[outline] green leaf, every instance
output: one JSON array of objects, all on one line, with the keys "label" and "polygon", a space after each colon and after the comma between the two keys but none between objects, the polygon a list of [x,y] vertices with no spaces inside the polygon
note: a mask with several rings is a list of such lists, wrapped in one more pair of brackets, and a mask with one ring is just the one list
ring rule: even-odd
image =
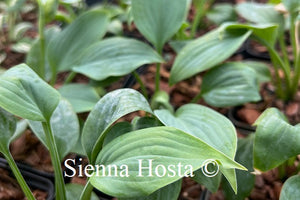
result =
[{"label": "green leaf", "polygon": [[290,13],[296,12],[300,10],[300,1],[298,0],[282,0],[282,2],[286,8]]},{"label": "green leaf", "polygon": [[219,3],[215,5],[207,12],[206,16],[209,20],[218,25],[219,25],[227,21],[236,21],[237,19],[237,14],[236,14],[233,6],[231,5],[233,4],[225,3]]},{"label": "green leaf", "polygon": [[259,89],[255,71],[246,65],[242,63],[230,62],[221,65],[211,70],[204,75],[202,84],[201,88],[201,92],[202,96],[206,102],[210,105],[218,107],[234,106],[243,104],[249,102],[255,101],[259,101],[261,98],[259,93]]},{"label": "green leaf", "polygon": [[176,1],[172,0],[151,0],[153,1],[145,0],[132,0],[132,10],[134,21],[139,31],[155,46],[158,51],[161,51],[165,43],[178,31],[185,19],[187,5],[188,5],[186,0],[180,0]]},{"label": "green leaf", "polygon": [[45,82],[30,68],[24,64],[20,64],[6,71],[0,78],[0,106],[12,113],[26,119],[38,121],[44,121],[49,120],[52,114],[59,102],[60,98],[59,93]]},{"label": "green leaf", "polygon": [[300,125],[293,126],[288,124],[287,120],[283,114],[279,110],[275,108],[269,108],[258,118],[255,124],[257,126],[255,135],[254,152],[254,164],[255,168],[263,171],[267,171],[272,169],[278,166],[290,158],[296,156],[300,153],[300,148],[299,144],[300,140]]},{"label": "green leaf", "polygon": [[207,177],[207,176],[203,174],[202,170],[197,170],[196,172],[195,170],[195,175],[192,179],[196,181],[198,183],[205,186],[207,189],[213,193],[217,192],[219,188],[220,182],[221,184],[222,173],[218,173],[216,176],[212,177]]},{"label": "green leaf", "polygon": [[120,122],[116,124],[109,129],[103,142],[103,146],[107,145],[108,143],[112,141],[116,138],[133,130],[132,124],[131,124],[128,122]]},{"label": "green leaf", "polygon": [[[132,198],[146,196],[167,185],[181,178],[185,175],[188,176],[191,170],[198,170],[207,159],[215,159],[222,167],[227,169],[231,168],[246,169],[224,154],[216,150],[201,140],[193,136],[172,127],[157,127],[153,128],[149,128],[136,131],[125,134],[117,138],[104,147],[98,156],[96,164],[101,164],[105,166],[111,165],[116,165],[119,170],[122,165],[128,166],[128,176],[121,177],[126,174],[119,171],[117,176],[106,176],[101,169],[90,178],[91,184],[98,189],[103,192],[116,197],[127,198]],[[150,166],[150,159],[152,159],[152,166],[153,176],[149,176],[149,170],[140,168]],[[165,176],[163,168],[171,167],[176,170],[174,174],[167,169]],[[105,172],[107,175],[109,167],[105,167]],[[182,167],[177,166],[182,164]]]},{"label": "green leaf", "polygon": [[80,56],[84,50],[88,47],[101,39],[104,35],[109,21],[107,16],[104,12],[96,10],[92,10],[84,13],[74,20],[72,24],[67,27],[59,34],[55,38],[51,40],[48,46],[48,60],[54,74],[58,71],[66,71],[71,69],[79,60]]},{"label": "green leaf", "polygon": [[12,138],[11,137],[11,141],[13,141],[17,139],[19,137],[27,130],[28,124],[27,120],[22,119],[18,121],[17,124],[15,132]]},{"label": "green leaf", "polygon": [[185,47],[189,42],[190,44],[191,40],[172,40],[174,41],[170,41],[169,44],[172,48],[177,54],[181,51],[181,48],[182,50],[184,46]]},{"label": "green leaf", "polygon": [[[66,184],[66,199],[71,200],[71,199],[74,200],[80,200],[80,196],[84,188],[84,185],[76,184]],[[89,200],[99,200],[99,198],[93,191],[91,194],[91,199]]]},{"label": "green leaf", "polygon": [[124,199],[122,198],[118,200],[177,200],[181,190],[182,181],[180,180],[179,180],[164,187],[160,189],[149,195],[149,196],[137,198]]},{"label": "green leaf", "polygon": [[251,192],[254,187],[255,181],[255,175],[251,174],[252,171],[254,171],[253,166],[253,150],[254,134],[253,134],[244,139],[239,139],[238,142],[238,147],[236,157],[235,156],[236,161],[240,163],[246,167],[249,171],[241,171],[239,170],[236,172],[237,176],[237,183],[238,187],[237,194],[234,194],[231,189],[230,186],[227,181],[222,182],[222,187],[225,194],[226,199],[231,200],[243,200],[250,195]]},{"label": "green leaf", "polygon": [[[76,143],[79,137],[79,132],[80,132],[78,119],[76,114],[73,110],[69,102],[63,99],[62,99],[57,107],[53,113],[52,118],[51,116],[50,123],[51,129],[53,133],[58,150],[59,155],[61,160],[68,154]],[[42,122],[33,121],[29,121],[29,125],[35,134],[46,147],[48,148],[46,140],[46,136],[42,126]]]},{"label": "green leaf", "polygon": [[133,129],[131,130],[137,130],[147,128],[159,126],[163,126],[163,125],[157,118],[151,117],[136,117],[132,122]]},{"label": "green leaf", "polygon": [[132,123],[126,122],[120,122],[116,124],[109,129],[103,142],[103,146],[104,146],[115,139],[116,138],[122,135],[132,131],[147,128],[159,126],[163,126],[162,125],[156,118],[150,117],[135,117],[132,121]]},{"label": "green leaf", "polygon": [[99,100],[100,98],[95,88],[91,86],[83,84],[67,84],[58,89],[59,93],[70,102],[76,113],[86,112],[92,110],[92,109]]},{"label": "green leaf", "polygon": [[252,33],[249,31],[242,33],[231,33],[227,31],[222,31],[219,27],[219,29],[212,31],[201,37],[191,42],[184,47],[179,53],[174,62],[174,64],[171,70],[170,84],[174,84],[180,81],[188,78],[196,74],[211,68],[229,58],[242,44],[249,36]]},{"label": "green leaf", "polygon": [[259,24],[263,24],[274,23],[279,25],[281,34],[284,30],[284,25],[285,27],[284,21],[285,23],[284,18],[282,14],[275,10],[275,5],[269,4],[263,4],[252,2],[245,2],[241,3],[236,6],[236,10],[238,13],[240,15],[247,20],[254,23]]},{"label": "green leaf", "polygon": [[[40,39],[37,39],[33,44],[31,48],[26,57],[26,64],[32,68],[37,74],[45,80],[50,80],[51,76],[51,71],[49,63],[48,58],[49,57],[45,56],[45,61],[42,57],[42,53]],[[59,29],[56,27],[52,27],[50,28],[45,30],[45,46],[48,46],[49,42],[59,33]],[[45,71],[44,75],[42,75],[41,68],[45,68]],[[46,49],[46,55],[47,53],[47,47]]]},{"label": "green leaf", "polygon": [[149,113],[152,113],[151,109],[146,99],[138,92],[132,89],[119,89],[105,95],[105,96],[101,98],[90,113],[84,126],[82,136],[82,143],[85,150],[89,159],[90,163],[94,163],[97,155],[102,147],[102,144],[108,129],[115,121],[129,113],[140,110],[143,110]]},{"label": "green leaf", "polygon": [[260,43],[262,41],[267,44],[271,46],[273,46],[275,43],[277,38],[278,30],[278,25],[272,24],[266,24],[248,25],[244,24],[228,23],[224,23],[220,29],[222,29],[226,31],[241,32],[248,30],[246,31],[252,31],[251,37],[254,37],[254,39],[259,39]]},{"label": "green leaf", "polygon": [[[178,109],[174,115],[169,110],[155,110],[155,114],[158,118],[164,125],[174,127],[192,135],[200,139],[207,144],[218,151],[223,153],[232,159],[234,159],[237,143],[237,139],[235,129],[231,122],[225,117],[209,108],[200,105],[194,104],[186,104]],[[235,175],[234,171],[225,170],[220,166],[221,173],[222,172],[230,182],[235,191],[236,189],[236,184]],[[205,180],[201,179],[203,184],[207,184],[207,188],[208,186],[214,192],[218,187],[218,185],[215,185],[215,189],[211,187],[211,180]],[[214,183],[219,183],[219,181],[214,180]],[[200,181],[200,176],[198,180]]]},{"label": "green leaf", "polygon": [[262,62],[252,61],[243,61],[243,63],[247,65],[253,69],[254,69],[257,75],[257,78],[259,83],[263,83],[271,81],[271,73],[269,68],[268,65]]},{"label": "green leaf", "polygon": [[291,177],[290,177],[284,184],[280,194],[280,200],[298,200],[300,195],[300,189],[299,191],[300,185],[300,175],[296,175]]},{"label": "green leaf", "polygon": [[4,153],[5,154],[9,152],[9,145],[12,140],[12,139],[14,136],[16,128],[16,120],[14,116],[0,107],[0,152]]},{"label": "green leaf", "polygon": [[145,64],[155,63],[160,62],[164,62],[163,58],[156,53],[151,47],[139,41],[133,39],[129,39],[118,37],[107,39],[97,43],[86,50],[78,63],[72,70],[76,72],[82,73],[90,78],[97,80],[103,80],[111,76],[122,76],[130,73],[139,67]]}]

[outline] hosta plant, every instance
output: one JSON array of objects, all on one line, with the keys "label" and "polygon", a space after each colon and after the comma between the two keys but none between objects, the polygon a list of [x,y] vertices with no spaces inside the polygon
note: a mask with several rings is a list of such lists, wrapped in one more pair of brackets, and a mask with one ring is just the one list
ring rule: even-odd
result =
[{"label": "hosta plant", "polygon": [[[294,166],[295,159],[300,153],[299,143],[300,135],[300,124],[294,125],[290,125],[286,117],[278,109],[274,108],[269,108],[259,117],[255,123],[257,127],[255,135],[255,139],[253,148],[254,150],[254,167],[259,170],[263,171],[267,171],[277,167],[286,166],[285,163],[289,162]],[[299,186],[299,174],[291,177],[285,182],[281,192],[280,198],[281,200],[288,199],[297,199],[300,191]],[[297,169],[295,172],[296,174],[300,172],[298,163]]]},{"label": "hosta plant", "polygon": [[[176,199],[180,189],[180,179],[184,176],[188,176],[194,173],[198,174],[206,159],[212,159],[220,166],[220,170],[229,182],[235,192],[237,188],[234,169],[246,170],[243,166],[234,161],[236,146],[236,136],[234,127],[225,117],[208,108],[198,105],[192,104],[184,106],[175,117],[167,110],[152,111],[146,99],[137,91],[130,89],[120,89],[109,93],[100,99],[89,115],[84,125],[81,141],[83,147],[91,165],[115,166],[121,171],[127,165],[127,170],[123,171],[126,176],[105,176],[110,173],[109,168],[98,171],[88,170],[90,177],[80,199],[88,199],[92,188],[94,187],[108,194],[121,198],[138,198],[149,195],[166,197],[161,199]],[[63,174],[60,167],[61,160],[77,141],[79,134],[79,127],[77,118],[68,102],[62,99],[58,92],[46,83],[31,69],[26,64],[21,64],[6,71],[0,78],[0,106],[7,111],[1,110],[1,148],[1,152],[12,161],[7,147],[14,136],[14,129],[15,123],[13,117],[8,112],[28,120],[31,128],[37,136],[49,150],[55,173],[56,199],[66,199],[72,192],[66,192],[66,188],[74,189],[74,186],[65,187],[63,180]],[[125,115],[138,110],[143,110],[151,116],[133,120],[131,124],[126,122],[116,123],[118,119]],[[143,165],[147,165],[150,160],[154,168],[147,168],[160,175],[151,177],[147,176],[148,171],[144,170],[139,177],[139,162],[144,162]],[[189,170],[183,167],[176,173],[166,174],[165,169],[157,165],[170,166],[189,166]],[[15,173],[22,186],[28,199],[33,199],[32,195],[22,180],[20,174]],[[184,116],[193,116],[196,111],[197,115],[193,118]],[[217,134],[219,140],[212,140]],[[174,195],[170,198],[163,195]],[[155,117],[159,119],[165,126],[160,123]]]},{"label": "hosta plant", "polygon": [[[239,14],[250,22],[257,24],[275,24],[278,28],[273,34],[275,38],[274,42],[270,43],[263,40],[259,37],[255,37],[253,38],[266,47],[270,55],[273,66],[275,70],[275,75],[274,84],[276,87],[277,96],[285,100],[293,100],[297,92],[300,78],[300,44],[299,39],[300,35],[299,31],[300,23],[299,10],[300,12],[300,2],[297,0],[282,0],[280,4],[276,5],[272,4],[262,4],[246,2],[244,3],[238,4],[236,9]],[[290,56],[289,54],[287,45],[290,44],[292,51]],[[290,38],[286,39],[286,32],[288,32]],[[279,72],[284,72],[282,77]]]}]

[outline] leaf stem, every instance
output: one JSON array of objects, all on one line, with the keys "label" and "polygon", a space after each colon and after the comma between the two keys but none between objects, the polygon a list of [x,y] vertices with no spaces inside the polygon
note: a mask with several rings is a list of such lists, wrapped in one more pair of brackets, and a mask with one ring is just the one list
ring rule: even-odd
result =
[{"label": "leaf stem", "polygon": [[91,194],[93,190],[93,187],[90,183],[90,181],[88,181],[85,186],[81,194],[80,199],[81,200],[86,200],[91,198]]},{"label": "leaf stem", "polygon": [[202,98],[202,94],[200,91],[199,94],[192,99],[191,102],[192,103],[196,103]]},{"label": "leaf stem", "polygon": [[[193,39],[196,35],[197,30],[203,17],[206,13],[208,9],[213,2],[215,0],[199,0],[195,2],[196,11],[196,15],[194,19],[192,24],[192,28],[190,34],[190,38]],[[208,6],[205,5],[208,4]]]},{"label": "leaf stem", "polygon": [[298,87],[299,83],[300,75],[300,35],[299,37],[300,31],[300,21],[298,21],[296,22],[295,31],[296,53],[297,54],[295,58],[294,66],[295,70],[295,75],[293,81],[293,94],[294,96],[297,92]]},{"label": "leaf stem", "polygon": [[[161,63],[157,63],[156,65],[156,69],[155,82],[155,93],[159,91],[160,91],[160,73]],[[162,56],[162,48],[158,48],[156,49],[160,56],[161,54]]]},{"label": "leaf stem", "polygon": [[51,130],[49,120],[46,122],[42,122],[43,129],[45,133],[47,145],[49,149],[51,159],[53,167],[54,167],[55,183],[56,195],[56,199],[65,200],[66,200],[65,187],[65,186],[62,173],[60,159],[55,141],[54,136]]},{"label": "leaf stem", "polygon": [[139,75],[135,70],[133,73],[133,75],[139,84],[141,88],[143,94],[146,99],[148,99],[148,95],[147,90],[144,84]]},{"label": "leaf stem", "polygon": [[156,64],[156,68],[155,83],[155,92],[158,92],[160,89],[160,72],[161,64],[159,63]]},{"label": "leaf stem", "polygon": [[32,193],[24,179],[19,170],[12,156],[9,151],[10,150],[6,150],[8,151],[3,153],[13,173],[17,180],[20,185],[21,188],[25,195],[28,200],[35,200],[35,199]]},{"label": "leaf stem", "polygon": [[72,71],[72,72],[69,73],[65,81],[64,80],[64,84],[67,84],[71,82],[75,77],[77,73]]},{"label": "leaf stem", "polygon": [[290,75],[290,66],[287,50],[286,45],[284,39],[284,34],[281,34],[279,37],[279,43],[281,50],[283,54],[283,58],[285,65],[286,65]]},{"label": "leaf stem", "polygon": [[290,17],[290,38],[293,51],[294,60],[295,58],[296,60],[297,54],[297,45],[296,38],[297,36],[295,35],[296,31],[296,24],[297,12],[293,13],[292,13]]},{"label": "leaf stem", "polygon": [[[291,77],[290,71],[289,69],[282,60],[276,50],[268,43],[261,39],[257,37],[253,37],[259,41],[259,42],[267,47],[269,52],[272,59],[272,62],[275,68],[276,77],[277,75],[279,80],[280,81],[281,80],[280,79],[277,65],[283,70],[286,83],[286,86],[287,94],[282,93],[283,95],[284,100],[290,99],[291,97],[292,82]],[[279,84],[281,83],[279,81]],[[278,84],[277,86],[279,86]]]},{"label": "leaf stem", "polygon": [[39,10],[38,27],[40,43],[41,59],[42,66],[40,66],[39,73],[40,77],[44,80],[45,80],[45,71],[46,65],[45,60],[46,62],[45,55],[46,57],[45,48],[46,48],[45,41],[44,29],[45,27],[45,16],[44,9],[40,2],[41,1],[38,1],[39,5]]}]

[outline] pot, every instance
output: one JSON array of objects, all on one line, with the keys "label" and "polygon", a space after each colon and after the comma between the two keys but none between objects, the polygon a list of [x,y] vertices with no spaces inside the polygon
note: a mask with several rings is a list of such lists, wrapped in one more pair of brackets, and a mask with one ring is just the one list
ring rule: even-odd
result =
[{"label": "pot", "polygon": [[[47,200],[54,200],[55,198],[55,191],[53,183],[50,179],[44,177],[40,175],[45,173],[29,167],[28,166],[24,168],[24,165],[18,163],[17,165],[20,171],[23,176],[29,187],[33,189],[38,189],[47,192],[48,195]],[[0,167],[10,172],[12,177],[13,177],[13,175],[9,166],[6,160],[2,158],[0,158]],[[30,170],[27,169],[31,168],[30,169]]]}]

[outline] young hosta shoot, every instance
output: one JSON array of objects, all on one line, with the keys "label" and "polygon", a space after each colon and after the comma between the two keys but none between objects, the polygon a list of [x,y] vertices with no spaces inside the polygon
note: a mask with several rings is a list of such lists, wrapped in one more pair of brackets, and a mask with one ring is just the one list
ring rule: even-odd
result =
[{"label": "young hosta shoot", "polygon": [[[299,48],[300,44],[299,39],[299,22],[298,18],[300,9],[300,0],[282,0],[284,7],[282,11],[286,13],[284,14],[276,10],[276,6],[271,4],[260,4],[247,2],[239,4],[236,9],[239,14],[246,19],[251,22],[261,25],[269,24],[272,23],[278,25],[278,30],[276,34],[275,40],[273,44],[267,43],[259,37],[254,38],[267,48],[270,55],[271,61],[275,70],[276,79],[274,80],[274,84],[276,87],[276,92],[279,98],[281,98],[284,100],[289,100],[294,98],[299,87],[298,86],[300,78],[300,53]],[[286,42],[285,32],[286,28],[288,29],[289,33],[290,42],[292,49],[292,57],[288,54],[288,50]],[[284,73],[284,77],[280,76],[279,70],[282,70]],[[288,20],[285,20],[286,14],[289,14]],[[289,21],[287,28],[285,21]],[[275,47],[275,42],[279,44]],[[281,52],[281,55],[278,53]]]},{"label": "young hosta shoot", "polygon": [[35,199],[33,195],[25,181],[20,172],[10,153],[9,148],[9,146],[16,133],[16,121],[15,117],[6,111],[4,109],[0,108],[0,151],[4,156],[9,164],[14,174],[24,193],[28,200],[33,200]]},{"label": "young hosta shoot", "polygon": [[[132,0],[132,11],[134,22],[140,32],[155,46],[156,50],[159,54],[162,54],[163,47],[166,42],[179,30],[185,19],[189,4],[189,1],[185,0],[176,0],[178,1],[170,0],[154,0],[150,1],[146,0]],[[160,76],[160,66],[161,65],[157,64],[155,80],[155,92],[159,92]]]},{"label": "young hosta shoot", "polygon": [[176,1],[170,0],[154,0],[150,1],[146,0],[132,0],[132,11],[134,22],[139,30],[155,47],[158,52],[161,52],[164,45],[179,29],[184,21],[186,14],[188,4],[187,0],[180,0]]},{"label": "young hosta shoot", "polygon": [[25,119],[41,122],[45,133],[46,143],[49,150],[55,173],[55,182],[57,199],[65,199],[65,191],[61,168],[60,165],[60,159],[52,130],[50,124],[51,116],[59,103],[60,99],[59,93],[40,78],[31,68],[24,64],[21,64],[7,70],[3,75],[0,76],[0,106],[6,110]]},{"label": "young hosta shoot", "polygon": [[[188,43],[180,50],[178,55],[171,70],[171,74],[169,82],[171,85],[204,71],[209,70],[208,74],[205,75],[203,85],[200,94],[194,98],[194,103],[202,97],[206,100],[208,104],[215,106],[232,106],[242,104],[251,101],[256,101],[260,100],[258,83],[257,81],[258,73],[243,63],[228,63],[215,67],[232,55],[242,44],[249,36],[259,38],[260,40],[269,45],[274,45],[276,37],[277,27],[274,25],[257,25],[255,26],[231,23],[225,23],[220,27],[195,40]],[[233,76],[234,73],[239,77],[232,81],[232,78],[228,79],[227,76]],[[247,94],[239,88],[247,88]],[[228,87],[232,91],[231,95],[228,95]],[[221,102],[218,95],[222,94],[222,100]],[[234,92],[232,88],[240,89]]]},{"label": "young hosta shoot", "polygon": [[254,146],[254,164],[255,168],[263,171],[267,171],[279,166],[290,158],[296,156],[300,153],[300,148],[299,144],[300,140],[300,124],[293,126],[289,124],[286,118],[278,109],[274,108],[269,108],[259,117],[255,123],[256,127],[256,134]]}]

